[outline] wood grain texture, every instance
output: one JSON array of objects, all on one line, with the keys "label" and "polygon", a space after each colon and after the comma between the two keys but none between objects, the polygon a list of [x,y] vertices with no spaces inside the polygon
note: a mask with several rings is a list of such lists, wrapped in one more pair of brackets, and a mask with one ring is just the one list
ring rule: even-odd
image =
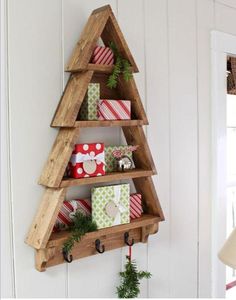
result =
[{"label": "wood grain texture", "polygon": [[62,204],[65,198],[66,190],[62,188],[58,189],[53,189],[47,188],[44,193],[39,207],[36,215],[31,226],[25,241],[27,244],[37,249],[45,248],[51,234],[54,225]]},{"label": "wood grain texture", "polygon": [[80,107],[85,97],[87,90],[88,85],[93,75],[93,71],[85,71],[87,72],[76,73],[78,74],[71,75],[66,86],[63,94],[56,111],[52,121],[51,126],[56,127],[73,127],[79,112]]},{"label": "wood grain texture", "polygon": [[109,16],[111,10],[110,6],[107,6],[106,9],[100,10],[95,13],[91,14],[82,32],[80,39],[75,48],[70,59],[67,67],[67,71],[78,71],[85,70],[87,67],[95,47],[98,40],[101,35]]},{"label": "wood grain texture", "polygon": [[100,183],[122,180],[127,179],[131,179],[140,177],[151,176],[153,175],[153,171],[151,170],[138,169],[134,169],[129,171],[121,172],[116,172],[108,173],[102,176],[90,177],[76,179],[72,178],[67,178],[63,179],[60,185],[60,187],[65,187],[78,186],[91,184]]},{"label": "wood grain texture", "polygon": [[125,127],[136,126],[140,126],[144,124],[143,120],[106,120],[102,121],[76,121],[75,123],[75,127],[81,127],[79,128],[86,127]]},{"label": "wood grain texture", "polygon": [[152,156],[143,130],[142,126],[136,126],[134,127],[122,127],[124,135],[126,139],[128,145],[139,145],[138,149],[133,153],[133,157],[136,168],[144,169],[148,169],[153,171],[153,174],[156,174],[156,170]]},{"label": "wood grain texture", "polygon": [[[88,233],[83,237],[79,243],[76,243],[72,251],[73,259],[83,258],[84,257],[93,255],[98,254],[95,248],[95,240],[99,238],[101,242],[105,247],[105,251],[108,251],[125,246],[124,239],[124,233],[128,231],[130,238],[134,239],[135,243],[142,242],[146,242],[148,235],[156,233],[158,229],[159,218],[149,215],[144,215],[137,219],[132,221],[132,223],[120,225],[113,227],[101,229],[94,232]],[[39,271],[44,271],[46,267],[48,267],[63,263],[65,263],[61,252],[62,246],[69,236],[69,232],[62,232],[53,234],[47,245],[46,249],[39,249],[43,251],[37,251],[36,260],[36,266]],[[144,226],[145,230],[142,229]]]},{"label": "wood grain texture", "polygon": [[120,75],[118,84],[118,88],[120,91],[122,99],[130,99],[132,104],[132,119],[141,119],[143,120],[145,125],[149,124],[148,123],[148,120],[138,91],[134,78],[132,78],[128,81],[125,81],[123,77],[121,76]]},{"label": "wood grain texture", "polygon": [[133,179],[134,184],[137,192],[142,194],[142,199],[147,211],[145,212],[158,216],[162,222],[165,219],[155,188],[153,181],[151,177],[146,177],[144,178],[137,178]]},{"label": "wood grain texture", "polygon": [[52,147],[51,153],[50,153],[39,180],[39,183],[48,187],[59,187],[64,174],[72,152],[77,139],[79,135],[79,128],[64,128],[60,129],[56,139]]}]

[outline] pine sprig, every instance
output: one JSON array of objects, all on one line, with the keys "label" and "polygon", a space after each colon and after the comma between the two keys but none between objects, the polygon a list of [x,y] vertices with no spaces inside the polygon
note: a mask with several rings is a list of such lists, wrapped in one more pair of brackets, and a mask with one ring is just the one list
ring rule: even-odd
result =
[{"label": "pine sprig", "polygon": [[118,79],[119,75],[122,74],[125,81],[127,81],[131,79],[132,77],[131,66],[128,60],[122,57],[118,50],[116,46],[113,42],[110,42],[109,46],[111,48],[115,58],[115,64],[112,73],[109,77],[107,82],[107,86],[112,89],[117,87]]},{"label": "pine sprig", "polygon": [[138,271],[136,262],[133,260],[131,261],[127,255],[127,261],[125,267],[125,271],[119,273],[121,278],[121,282],[120,286],[117,287],[117,293],[119,298],[135,298],[139,295],[140,291],[140,280],[144,278],[148,279],[152,276],[150,272],[142,271]]},{"label": "pine sprig", "polygon": [[80,241],[83,235],[84,235],[88,232],[96,231],[97,229],[97,225],[94,221],[93,223],[91,216],[84,215],[84,214],[78,211],[74,214],[73,221],[73,223],[69,226],[69,230],[71,233],[71,235],[63,245],[62,252],[68,255],[71,252],[73,248],[75,243]]}]

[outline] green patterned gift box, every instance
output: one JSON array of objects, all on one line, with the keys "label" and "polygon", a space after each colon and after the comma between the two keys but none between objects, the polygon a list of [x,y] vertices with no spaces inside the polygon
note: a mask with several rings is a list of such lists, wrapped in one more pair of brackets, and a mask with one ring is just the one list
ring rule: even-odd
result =
[{"label": "green patterned gift box", "polygon": [[98,187],[94,187],[91,192],[92,196],[92,218],[97,224],[98,229],[109,227],[121,224],[125,224],[130,222],[130,204],[129,206],[130,198],[130,188],[129,184],[117,184],[117,185]]},{"label": "green patterned gift box", "polygon": [[87,93],[85,98],[83,102],[82,103],[79,115],[79,119],[82,120],[98,120],[97,111],[98,102],[100,98],[100,84],[98,83],[89,83]]},{"label": "green patterned gift box", "polygon": [[[119,146],[106,146],[105,149],[105,168],[106,172],[112,172],[116,171],[116,158],[113,156],[112,152],[115,150],[120,150],[123,152],[125,152],[125,156],[126,155],[133,161],[132,155],[132,151],[127,149],[131,146],[126,145],[123,145]],[[133,165],[134,167],[134,164]]]}]

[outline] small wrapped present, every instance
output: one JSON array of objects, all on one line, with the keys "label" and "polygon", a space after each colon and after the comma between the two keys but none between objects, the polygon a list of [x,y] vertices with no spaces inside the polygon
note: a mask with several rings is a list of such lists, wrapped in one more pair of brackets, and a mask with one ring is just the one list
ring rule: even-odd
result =
[{"label": "small wrapped present", "polygon": [[91,203],[90,199],[75,199],[77,200],[72,200],[64,201],[62,206],[57,217],[55,225],[53,229],[54,232],[59,230],[66,229],[69,225],[73,223],[73,214],[78,211],[86,215],[91,215]]},{"label": "small wrapped present", "polygon": [[129,204],[130,192],[130,188],[129,184],[121,184],[117,185],[108,186],[100,187],[94,187],[91,192],[92,196],[92,219],[96,222],[99,229],[113,226],[121,224],[125,224],[130,222],[130,208]]},{"label": "small wrapped present", "polygon": [[142,198],[141,194],[135,193],[134,193],[130,195],[130,218],[131,220],[140,217],[143,212],[142,205]]},{"label": "small wrapped present", "polygon": [[91,61],[91,63],[95,64],[110,65],[114,64],[114,55],[112,51],[109,47],[96,46],[93,53]]},{"label": "small wrapped present", "polygon": [[82,120],[97,120],[98,118],[98,113],[97,108],[98,110],[98,104],[100,97],[100,84],[98,83],[89,83],[87,93],[85,98],[82,103],[79,114],[79,119]]},{"label": "small wrapped present", "polygon": [[128,156],[131,160],[133,164],[132,163],[132,168],[135,168],[133,161],[132,154],[132,148],[133,146],[126,145],[123,145],[119,146],[106,146],[105,149],[105,168],[106,172],[112,172],[117,171],[117,163],[116,158],[113,153],[115,151],[119,151],[124,155]]},{"label": "small wrapped present", "polygon": [[104,143],[92,143],[88,144],[76,144],[69,163],[69,176],[73,178],[78,178],[89,177],[100,176],[105,175],[105,162],[104,147]]},{"label": "small wrapped present", "polygon": [[101,120],[130,120],[131,118],[131,101],[127,100],[114,100],[106,99],[102,99],[98,101],[98,119]]}]

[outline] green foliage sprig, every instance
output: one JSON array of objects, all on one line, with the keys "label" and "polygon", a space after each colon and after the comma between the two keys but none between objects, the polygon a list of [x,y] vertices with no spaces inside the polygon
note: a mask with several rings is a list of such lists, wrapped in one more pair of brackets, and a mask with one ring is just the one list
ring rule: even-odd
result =
[{"label": "green foliage sprig", "polygon": [[116,46],[113,42],[110,42],[109,46],[112,50],[115,58],[115,64],[112,73],[109,77],[107,82],[107,86],[112,89],[117,87],[118,78],[120,74],[123,74],[123,78],[127,81],[131,79],[132,77],[131,66],[128,60],[122,57],[118,50]]},{"label": "green foliage sprig", "polygon": [[84,214],[78,211],[74,214],[72,226],[71,224],[69,227],[69,231],[71,232],[71,236],[68,239],[63,245],[62,251],[68,255],[72,250],[74,246],[75,242],[79,242],[80,241],[82,236],[89,232],[96,231],[97,229],[97,224],[93,221],[92,220],[91,216],[84,215]]},{"label": "green foliage sprig", "polygon": [[130,260],[128,255],[127,257],[126,256],[127,260],[125,267],[125,271],[119,273],[121,278],[121,282],[120,286],[117,287],[117,293],[119,298],[135,298],[139,295],[140,291],[140,280],[144,278],[148,279],[152,276],[150,272],[143,271],[139,271],[138,272],[136,263],[134,260]]}]

